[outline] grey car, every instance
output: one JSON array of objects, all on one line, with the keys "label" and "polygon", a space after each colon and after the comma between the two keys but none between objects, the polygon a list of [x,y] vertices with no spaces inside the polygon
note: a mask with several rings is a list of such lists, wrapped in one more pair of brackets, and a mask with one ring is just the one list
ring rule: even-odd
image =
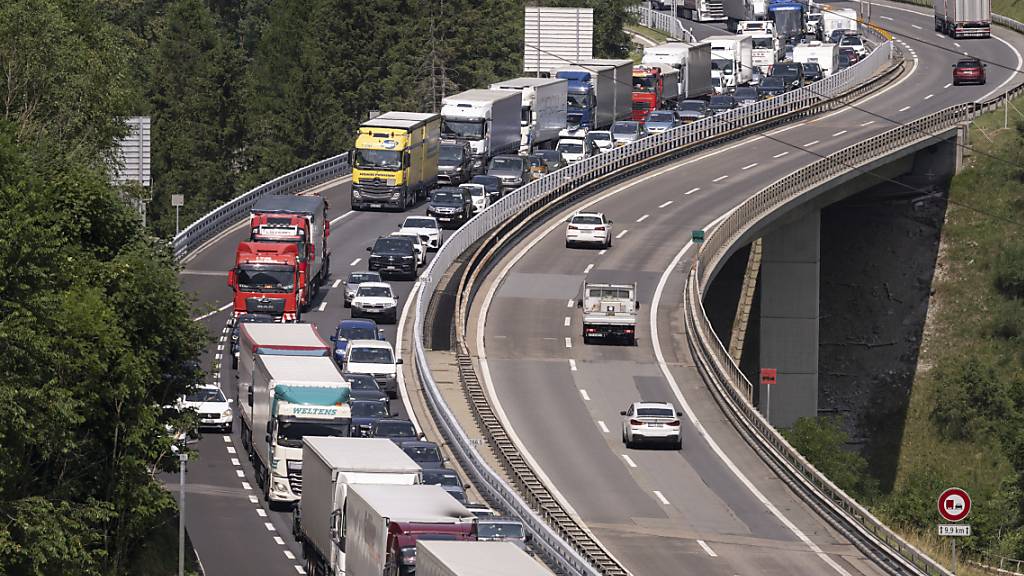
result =
[{"label": "grey car", "polygon": [[530,539],[530,535],[526,533],[521,522],[513,518],[507,517],[477,517],[477,541],[505,541],[514,543],[524,551]]},{"label": "grey car", "polygon": [[439,150],[438,163],[438,184],[457,185],[467,181],[471,177],[472,157],[468,144],[458,143],[442,143]]},{"label": "grey car", "polygon": [[521,156],[513,155],[500,155],[492,158],[487,170],[487,175],[498,177],[501,181],[503,193],[522,186],[529,181],[529,166],[526,158]]},{"label": "grey car", "polygon": [[648,135],[646,130],[641,123],[634,121],[620,121],[613,124],[611,130],[614,147],[619,147],[636,141]]},{"label": "grey car", "polygon": [[710,115],[707,102],[702,100],[684,100],[677,105],[676,112],[681,122],[685,124],[697,121],[707,117]]},{"label": "grey car", "polygon": [[349,308],[360,284],[364,282],[381,282],[382,278],[378,272],[363,271],[361,272],[351,272],[346,279],[344,297],[344,307]]},{"label": "grey car", "polygon": [[653,134],[670,130],[680,125],[680,122],[675,112],[670,110],[659,110],[650,112],[645,123],[645,127],[649,133]]},{"label": "grey car", "polygon": [[462,481],[457,472],[444,468],[424,468],[421,472],[422,483],[426,485],[438,485],[454,498],[463,504],[467,503],[467,499],[465,489],[467,486]]}]

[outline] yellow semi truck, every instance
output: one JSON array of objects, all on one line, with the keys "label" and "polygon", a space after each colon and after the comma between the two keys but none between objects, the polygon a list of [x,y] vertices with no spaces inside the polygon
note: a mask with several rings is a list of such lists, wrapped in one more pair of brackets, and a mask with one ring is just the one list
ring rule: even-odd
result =
[{"label": "yellow semi truck", "polygon": [[352,172],[351,205],[353,210],[379,209],[396,209],[402,212],[427,196],[428,191],[435,187],[437,182],[441,119],[440,114],[401,112],[389,112],[361,124],[351,157]]}]

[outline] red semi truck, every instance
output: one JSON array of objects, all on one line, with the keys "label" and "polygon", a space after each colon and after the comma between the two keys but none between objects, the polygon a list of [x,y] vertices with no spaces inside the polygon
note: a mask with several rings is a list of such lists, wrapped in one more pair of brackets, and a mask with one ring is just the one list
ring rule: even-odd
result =
[{"label": "red semi truck", "polygon": [[631,118],[633,121],[644,122],[651,111],[657,110],[665,103],[678,97],[678,87],[679,71],[671,68],[664,69],[654,66],[634,66],[633,73],[632,114]]},{"label": "red semi truck", "polygon": [[234,289],[233,314],[239,316],[245,313],[271,314],[276,320],[286,322],[298,321],[301,314],[297,302],[302,299],[299,271],[298,247],[295,243],[240,242],[237,248],[234,268],[229,271],[227,284]]},{"label": "red semi truck", "polygon": [[302,311],[308,310],[310,304],[329,275],[330,255],[327,241],[330,233],[326,201],[318,195],[309,196],[277,195],[260,198],[251,210],[250,241],[265,243],[291,243],[297,246],[300,297],[299,305]]}]

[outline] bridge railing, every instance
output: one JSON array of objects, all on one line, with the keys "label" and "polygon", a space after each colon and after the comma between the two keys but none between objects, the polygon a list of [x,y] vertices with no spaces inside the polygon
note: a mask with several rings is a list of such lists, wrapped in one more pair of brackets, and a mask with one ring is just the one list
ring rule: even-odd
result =
[{"label": "bridge railing", "polygon": [[691,31],[685,27],[682,21],[674,15],[654,10],[643,6],[637,5],[630,10],[638,16],[638,23],[642,26],[660,31],[673,38],[686,42],[693,43],[697,41]]}]

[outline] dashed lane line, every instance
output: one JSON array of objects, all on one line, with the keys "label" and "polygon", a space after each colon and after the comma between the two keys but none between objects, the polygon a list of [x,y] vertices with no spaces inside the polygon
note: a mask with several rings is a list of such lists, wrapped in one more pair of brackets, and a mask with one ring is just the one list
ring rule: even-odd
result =
[{"label": "dashed lane line", "polygon": [[575,359],[569,359],[569,364],[571,372],[572,371],[577,371],[577,367]]},{"label": "dashed lane line", "polygon": [[238,458],[231,458],[231,462],[233,466],[237,467],[241,466],[240,462]]},{"label": "dashed lane line", "polygon": [[326,301],[322,301],[318,308],[318,311],[325,311],[327,304],[327,302]]},{"label": "dashed lane line", "polygon": [[785,156],[789,154],[789,151],[784,151],[786,152],[782,152],[773,156],[773,158],[777,159]]},{"label": "dashed lane line", "polygon": [[718,177],[712,180],[712,182],[716,183],[726,179],[730,176],[727,174]]},{"label": "dashed lane line", "polygon": [[591,263],[586,266],[583,273],[585,274],[589,274],[589,272],[593,269],[594,265],[595,264]]},{"label": "dashed lane line", "polygon": [[282,545],[282,546],[286,544],[284,540],[279,536],[274,536],[274,540],[278,545]]},{"label": "dashed lane line", "polygon": [[698,539],[697,542],[702,549],[712,558],[719,556],[714,551],[705,541]]},{"label": "dashed lane line", "polygon": [[257,507],[256,510],[257,514],[261,517],[265,517],[267,516],[267,512],[261,507]]},{"label": "dashed lane line", "polygon": [[690,195],[700,190],[700,188],[698,187],[696,187],[684,193],[684,195]]},{"label": "dashed lane line", "polygon": [[628,229],[625,229],[623,230],[617,234],[615,238],[618,239],[622,238],[624,236],[628,233]]},{"label": "dashed lane line", "polygon": [[571,309],[574,305],[574,301],[573,299],[569,299],[567,303],[567,307]]},{"label": "dashed lane line", "polygon": [[564,326],[566,327],[570,326],[571,321],[571,317],[567,316],[564,319]]},{"label": "dashed lane line", "polygon": [[597,422],[598,426],[604,434],[605,433],[610,433],[610,431],[606,424],[605,425],[604,421],[598,420]]},{"label": "dashed lane line", "polygon": [[674,201],[670,200],[663,203],[658,206],[660,208],[664,208],[672,204],[673,202]]},{"label": "dashed lane line", "polygon": [[252,489],[251,485],[247,482],[243,481],[242,484],[243,489],[247,491],[251,491]]},{"label": "dashed lane line", "polygon": [[274,532],[276,531],[276,529],[273,524],[273,523],[269,522],[265,522],[264,525],[267,531]]},{"label": "dashed lane line", "polygon": [[580,393],[582,398],[586,401],[590,401],[591,399],[588,393],[585,389],[580,389]]},{"label": "dashed lane line", "polygon": [[667,506],[671,504],[670,503],[665,496],[661,492],[657,490],[653,490],[653,493],[658,499],[662,504]]},{"label": "dashed lane line", "polygon": [[741,170],[745,171],[752,168],[757,166],[759,164],[757,163],[753,163],[751,164],[750,164],[741,168]]},{"label": "dashed lane line", "polygon": [[842,130],[837,132],[832,135],[833,137],[837,137],[847,133],[849,131],[845,130]]},{"label": "dashed lane line", "polygon": [[929,94],[924,97],[924,100],[928,100],[934,97],[934,94]]},{"label": "dashed lane line", "polygon": [[811,147],[821,142],[819,140],[815,140],[805,144],[804,147]]},{"label": "dashed lane line", "polygon": [[861,127],[865,127],[875,123],[875,120],[871,120],[860,124],[859,126]]},{"label": "dashed lane line", "polygon": [[335,289],[339,287],[342,281],[341,279],[337,279],[332,285],[332,289]]},{"label": "dashed lane line", "polygon": [[905,106],[899,109],[898,112],[903,112],[909,109],[910,109],[911,106],[907,105],[909,106]]},{"label": "dashed lane line", "polygon": [[193,319],[193,321],[201,321],[216,314],[225,310],[229,308],[233,305],[233,302],[230,302],[217,309]]},{"label": "dashed lane line", "polygon": [[636,463],[627,455],[623,454],[622,457],[627,464],[632,468],[636,468],[638,467]]},{"label": "dashed lane line", "polygon": [[636,220],[636,223],[640,223],[649,218],[649,214],[645,214]]},{"label": "dashed lane line", "polygon": [[350,264],[350,266],[356,266],[361,260],[361,258],[355,258]]},{"label": "dashed lane line", "polygon": [[565,337],[565,348],[570,349],[568,348],[572,348],[572,341],[570,337]]}]

